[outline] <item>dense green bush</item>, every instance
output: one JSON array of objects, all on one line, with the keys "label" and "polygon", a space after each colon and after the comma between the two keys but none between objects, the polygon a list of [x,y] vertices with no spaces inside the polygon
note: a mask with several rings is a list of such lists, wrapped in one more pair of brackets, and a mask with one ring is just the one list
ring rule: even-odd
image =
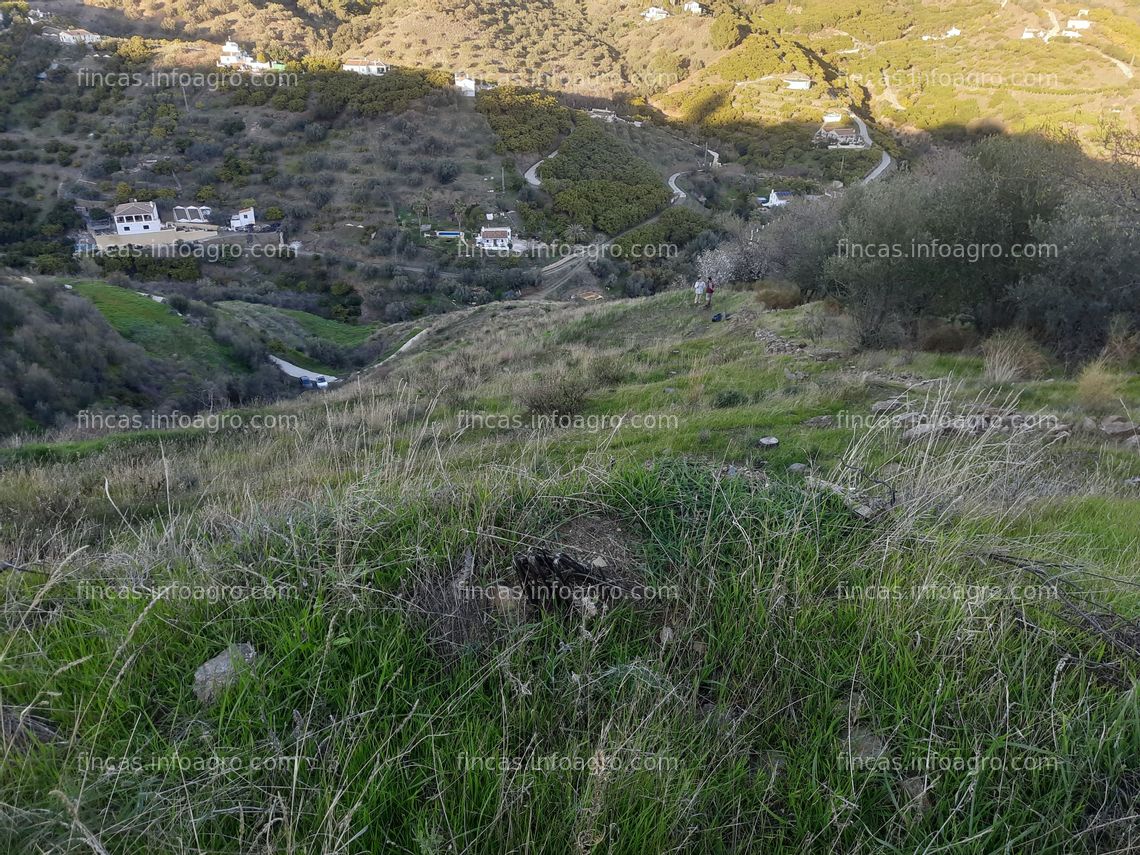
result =
[{"label": "dense green bush", "polygon": [[476,108],[486,116],[491,128],[499,138],[498,150],[502,152],[535,152],[548,153],[560,136],[569,133],[573,124],[571,112],[552,96],[518,86],[504,86],[479,93],[476,100]]},{"label": "dense green bush", "polygon": [[555,209],[566,216],[570,222],[612,234],[630,227],[647,218],[668,202],[670,195],[662,180],[647,162],[637,156],[625,145],[607,133],[596,122],[587,122],[577,126],[561,146],[557,157],[547,160],[540,168],[540,174],[547,190],[553,195]]},{"label": "dense green bush", "polygon": [[1140,245],[1135,241],[1140,173],[1132,164],[1089,161],[1075,140],[1064,137],[993,137],[977,143],[965,157],[945,157],[921,169],[851,191],[842,198],[788,207],[741,253],[749,274],[788,276],[808,292],[837,297],[853,316],[861,343],[870,347],[890,346],[919,337],[922,319],[955,318],[966,322],[983,336],[1019,323],[1060,356],[1076,360],[1095,355],[1104,347],[1114,315],[1140,330]]}]

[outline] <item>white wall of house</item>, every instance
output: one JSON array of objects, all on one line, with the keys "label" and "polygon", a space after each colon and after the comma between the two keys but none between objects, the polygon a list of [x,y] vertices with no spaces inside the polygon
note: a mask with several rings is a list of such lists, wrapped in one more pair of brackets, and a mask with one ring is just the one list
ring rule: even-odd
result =
[{"label": "white wall of house", "polygon": [[476,246],[483,249],[508,250],[511,248],[511,237],[512,233],[510,228],[494,227],[496,228],[483,228],[476,240]]},{"label": "white wall of house", "polygon": [[114,213],[114,222],[116,234],[122,235],[148,233],[156,232],[161,230],[161,223],[158,217],[156,206],[151,201],[149,210],[129,213]]},{"label": "white wall of house", "polygon": [[255,210],[251,207],[240,211],[236,214],[231,216],[230,221],[230,227],[233,229],[243,228],[248,226],[252,226],[256,224],[255,215]]},{"label": "white wall of house", "polygon": [[387,73],[389,67],[384,63],[377,61],[369,61],[365,62],[353,61],[342,64],[342,70],[349,72],[367,76],[381,76]]}]

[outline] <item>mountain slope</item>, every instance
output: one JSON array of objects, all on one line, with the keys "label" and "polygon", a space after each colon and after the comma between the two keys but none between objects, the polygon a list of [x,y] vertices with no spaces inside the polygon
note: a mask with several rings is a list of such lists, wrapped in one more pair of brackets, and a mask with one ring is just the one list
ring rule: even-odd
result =
[{"label": "mountain slope", "polygon": [[[0,557],[27,571],[8,573],[3,715],[18,739],[0,783],[0,799],[19,808],[0,821],[5,850],[80,849],[79,827],[107,853],[161,850],[180,837],[187,852],[247,852],[259,846],[489,852],[607,846],[615,852],[836,849],[999,851],[1030,839],[1046,852],[1085,838],[1093,851],[1126,851],[1140,841],[1128,819],[1133,780],[1124,760],[1140,751],[1134,644],[1104,616],[1138,609],[1130,558],[1140,538],[1136,457],[1078,429],[1066,447],[1037,431],[904,442],[888,422],[854,435],[843,419],[868,416],[876,399],[906,395],[909,407],[970,406],[996,391],[973,356],[836,358],[832,340],[796,347],[813,309],[758,313],[751,293],[717,293],[729,321],[712,325],[683,292],[594,308],[511,302],[442,316],[417,347],[348,388],[261,411],[290,420],[218,431],[71,447],[66,467],[48,453],[0,453]],[[578,589],[573,604],[524,603],[512,566],[518,557],[543,548],[568,551],[610,582],[608,600]],[[239,643],[252,661],[224,681],[194,676],[196,667]],[[1074,384],[1055,376],[1023,387],[1069,419]],[[531,429],[526,419],[558,402],[563,425]],[[1065,567],[1064,600],[1036,574]],[[1085,596],[1087,621],[1065,607]],[[805,479],[791,463],[846,490]],[[961,383],[919,384],[954,372]]]}]

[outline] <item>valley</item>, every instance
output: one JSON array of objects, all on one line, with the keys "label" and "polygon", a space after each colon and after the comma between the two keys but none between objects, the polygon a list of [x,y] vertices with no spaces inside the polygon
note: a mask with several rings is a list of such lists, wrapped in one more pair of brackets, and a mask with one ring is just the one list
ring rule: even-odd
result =
[{"label": "valley", "polygon": [[730,853],[1120,853],[1140,851],[1140,417],[1140,103],[1135,76],[1140,10],[1122,0],[1077,5],[951,0],[704,2],[409,0],[0,0],[0,851],[18,853]]}]

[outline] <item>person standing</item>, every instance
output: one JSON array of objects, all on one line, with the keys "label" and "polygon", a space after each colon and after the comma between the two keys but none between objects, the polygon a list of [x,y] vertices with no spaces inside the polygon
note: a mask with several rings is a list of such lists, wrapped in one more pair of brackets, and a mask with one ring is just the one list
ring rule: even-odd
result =
[{"label": "person standing", "polygon": [[698,276],[698,277],[694,285],[694,301],[693,305],[699,305],[701,301],[706,295],[706,290],[707,286],[703,277]]},{"label": "person standing", "polygon": [[705,309],[711,309],[712,303],[712,297],[715,290],[715,283],[713,277],[710,276],[706,285],[705,292]]}]

